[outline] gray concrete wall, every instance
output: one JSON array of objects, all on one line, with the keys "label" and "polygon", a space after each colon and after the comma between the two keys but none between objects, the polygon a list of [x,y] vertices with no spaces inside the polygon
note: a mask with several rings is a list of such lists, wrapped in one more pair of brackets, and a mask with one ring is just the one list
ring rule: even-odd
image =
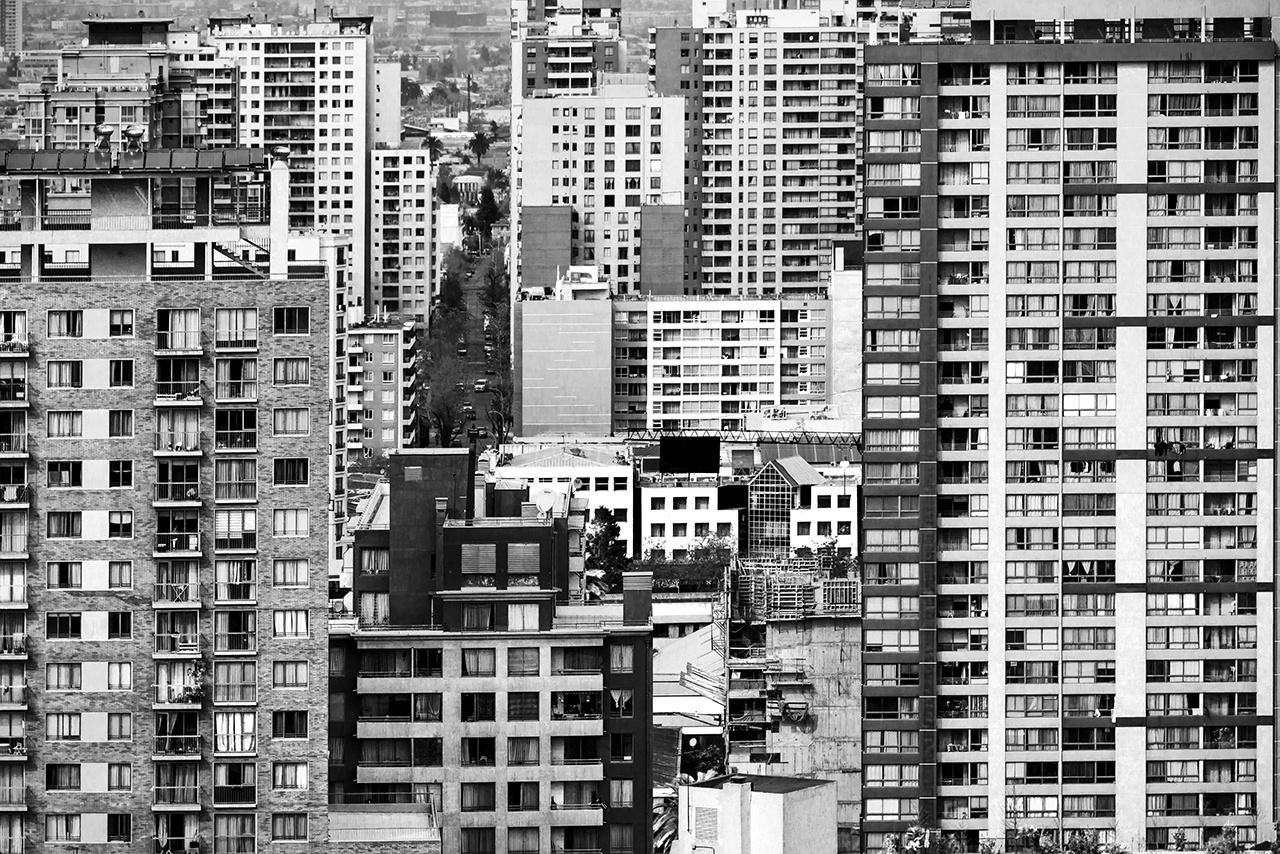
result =
[{"label": "gray concrete wall", "polygon": [[531,436],[546,433],[571,433],[599,436],[609,435],[611,426],[612,322],[612,302],[607,300],[589,301],[526,301],[518,305],[517,318],[520,328],[520,355],[516,380],[520,389],[516,435]]}]

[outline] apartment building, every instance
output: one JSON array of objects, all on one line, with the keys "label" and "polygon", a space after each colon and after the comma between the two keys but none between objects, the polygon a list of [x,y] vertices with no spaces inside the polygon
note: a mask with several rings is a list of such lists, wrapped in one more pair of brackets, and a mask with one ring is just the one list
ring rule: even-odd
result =
[{"label": "apartment building", "polygon": [[[217,263],[211,246],[260,227],[219,221],[213,188],[229,174],[265,172],[262,150],[119,149],[104,145],[92,151],[9,151],[0,170],[20,198],[18,227],[0,232],[5,269],[0,286],[0,598],[0,713],[4,750],[0,847],[14,851],[114,844],[172,850],[259,851],[284,842],[318,843],[327,840],[325,751],[312,736],[328,728],[324,698],[327,543],[331,461],[326,430],[333,285],[309,265],[287,263],[288,239],[273,241],[275,278]],[[170,216],[157,188],[174,179],[193,186],[192,218]],[[49,190],[65,182],[84,187],[69,214]]]},{"label": "apartment building", "polygon": [[[349,236],[356,263],[348,270],[350,288],[367,301],[369,153],[380,134],[375,126],[374,59],[370,17],[330,15],[329,20],[318,20],[295,28],[254,20],[250,17],[211,17],[207,42],[239,67],[239,144],[243,146],[288,146],[293,153],[290,192],[289,227],[295,229],[315,229]],[[394,137],[397,144],[399,133],[397,113]]]},{"label": "apartment building", "polygon": [[862,557],[867,593],[894,605],[865,614],[865,636],[884,640],[863,650],[864,685],[881,695],[873,729],[869,696],[863,767],[920,768],[919,775],[867,775],[862,821],[864,851],[883,850],[887,834],[922,819],[975,850],[983,838],[1087,830],[1148,850],[1201,845],[1230,825],[1246,843],[1271,838],[1274,813],[1274,600],[1274,390],[1275,57],[1273,4],[1253,1],[1218,10],[1172,1],[1138,8],[1135,18],[1100,4],[1078,4],[1074,20],[1026,20],[1022,6],[1000,0],[974,5],[973,43],[867,48],[867,137],[863,368],[866,527]]},{"label": "apartment building", "polygon": [[769,461],[752,475],[748,482],[747,532],[745,553],[754,558],[784,558],[800,552],[812,553],[835,548],[835,554],[848,558],[857,553],[859,508],[857,475],[850,479],[847,467],[840,469],[839,479],[830,478],[799,455]]},{"label": "apartment building", "polygon": [[7,54],[14,55],[22,50],[24,39],[24,0],[3,0],[0,4],[0,39]]},{"label": "apartment building", "polygon": [[680,294],[684,285],[682,256],[685,222],[683,205],[684,107],[682,98],[657,96],[641,79],[629,83],[630,76],[617,76],[600,85],[567,94],[530,99],[524,107],[520,181],[521,285],[528,288],[552,287],[561,271],[571,266],[595,266],[618,293]]},{"label": "apartment building", "polygon": [[227,132],[235,123],[234,104],[226,100],[234,66],[213,56],[212,48],[202,48],[193,34],[170,32],[171,18],[136,17],[87,19],[88,36],[83,44],[62,48],[59,62],[37,83],[22,83],[19,88],[26,146],[37,149],[87,148],[97,143],[99,126],[111,127],[115,141],[125,141],[128,128],[145,147],[190,148],[232,144]]},{"label": "apartment building", "polygon": [[640,539],[636,554],[663,554],[675,560],[686,558],[690,552],[702,545],[713,542],[723,543],[736,551],[739,547],[739,538],[746,528],[741,507],[722,507],[721,487],[728,484],[717,478],[700,479],[665,476],[644,476],[639,486],[637,501],[640,511]]},{"label": "apartment building", "polygon": [[652,686],[651,580],[647,574],[627,574],[621,606],[571,606],[566,595],[571,571],[580,564],[584,516],[563,500],[524,507],[520,516],[472,516],[474,497],[467,475],[476,465],[467,449],[392,453],[389,483],[379,485],[354,528],[354,618],[331,637],[331,689],[336,718],[331,725],[331,811],[344,840],[440,842],[444,851],[508,854],[566,850],[645,852],[651,850],[649,727]]},{"label": "apartment building", "polygon": [[402,147],[398,141],[387,148],[378,147],[371,152],[369,208],[370,238],[370,313],[401,314],[412,320],[418,329],[425,329],[429,319],[436,271],[437,228],[432,165],[429,151],[424,148]]},{"label": "apartment building", "polygon": [[346,414],[349,453],[371,457],[385,456],[389,451],[419,446],[417,398],[421,385],[418,366],[420,340],[415,323],[393,316],[379,316],[349,325],[346,332],[347,354]]},{"label": "apartment building", "polygon": [[[548,234],[553,235],[557,246],[562,246],[569,226],[567,217],[554,226],[538,218],[524,216],[524,177],[531,174],[524,161],[526,143],[533,139],[533,129],[525,127],[524,110],[526,102],[550,96],[589,92],[602,81],[602,74],[626,71],[625,43],[621,36],[622,6],[620,0],[592,0],[571,6],[511,0],[512,66],[511,119],[511,209],[514,232],[508,260],[513,289],[525,282],[522,252],[528,247],[537,247]],[[537,285],[550,283],[544,267],[539,267]],[[521,230],[527,225],[537,229],[526,237]],[[568,209],[556,211],[561,217],[569,213]]]}]

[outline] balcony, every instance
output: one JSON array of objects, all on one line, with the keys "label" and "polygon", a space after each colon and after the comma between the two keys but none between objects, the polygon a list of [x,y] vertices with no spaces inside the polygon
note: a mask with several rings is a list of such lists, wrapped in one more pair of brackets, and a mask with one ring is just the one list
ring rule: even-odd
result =
[{"label": "balcony", "polygon": [[7,634],[0,635],[0,659],[16,659],[25,660],[27,656],[26,632],[14,632]]},{"label": "balcony", "polygon": [[251,551],[257,549],[257,538],[256,531],[242,531],[237,533],[225,533],[215,537],[214,551]]},{"label": "balcony", "polygon": [[219,351],[248,350],[256,350],[258,346],[257,329],[244,329],[234,330],[218,329],[215,335],[215,349]]},{"label": "balcony", "polygon": [[157,331],[156,335],[155,350],[156,355],[173,355],[200,354],[202,350],[200,331],[196,330],[179,332],[171,331]]},{"label": "balcony", "polygon": [[176,406],[200,406],[203,402],[200,383],[189,381],[156,381],[155,405]]},{"label": "balcony", "polygon": [[201,556],[201,536],[199,532],[169,532],[167,533],[157,533],[155,537],[154,552],[159,555],[188,556]]},{"label": "balcony", "polygon": [[153,595],[153,605],[190,605],[198,608],[201,604],[198,584],[194,582],[163,582],[154,584]]},{"label": "balcony", "polygon": [[0,378],[0,405],[10,408],[17,407],[25,407],[27,403],[27,383],[25,378],[17,377]]},{"label": "balcony", "polygon": [[27,703],[26,687],[25,684],[5,684],[0,686],[0,709],[6,710],[21,706],[25,707]]},{"label": "balcony", "polygon": [[29,341],[25,333],[21,334],[15,333],[0,333],[0,358],[27,358],[29,354]]},{"label": "balcony", "polygon": [[218,430],[215,434],[215,447],[217,451],[257,451],[257,430]]},{"label": "balcony", "polygon": [[157,631],[154,638],[154,651],[159,654],[174,655],[200,655],[200,641],[198,632],[194,631],[184,632],[165,632]]},{"label": "balcony", "polygon": [[154,737],[153,756],[200,759],[203,745],[203,738],[199,735],[169,735]]},{"label": "balcony", "polygon": [[218,632],[215,636],[215,652],[224,653],[249,653],[257,651],[257,640],[256,631],[241,631],[239,632]]},{"label": "balcony", "polygon": [[199,505],[202,499],[201,484],[197,481],[179,481],[181,482],[158,483],[153,485],[153,504]]},{"label": "balcony", "polygon": [[197,431],[160,431],[155,434],[155,441],[154,450],[157,455],[199,455],[205,437]]},{"label": "balcony", "polygon": [[200,808],[197,786],[156,786],[153,790],[153,803],[154,807],[188,809],[197,812]]},{"label": "balcony", "polygon": [[207,692],[204,686],[199,684],[156,684],[154,688],[154,705],[169,705],[198,706],[205,699]]},{"label": "balcony", "polygon": [[256,787],[252,785],[214,785],[213,790],[214,806],[252,806],[256,804]]},{"label": "balcony", "polygon": [[0,486],[0,507],[24,507],[29,505],[32,497],[33,489],[29,484],[8,484]]},{"label": "balcony", "polygon": [[215,602],[220,603],[251,603],[256,602],[256,582],[218,582],[215,586]]},{"label": "balcony", "polygon": [[0,433],[0,456],[11,455],[18,455],[25,456],[27,453],[27,434],[24,432],[20,433]]},{"label": "balcony", "polygon": [[256,381],[224,381],[215,383],[215,401],[253,401],[258,399],[258,385]]}]

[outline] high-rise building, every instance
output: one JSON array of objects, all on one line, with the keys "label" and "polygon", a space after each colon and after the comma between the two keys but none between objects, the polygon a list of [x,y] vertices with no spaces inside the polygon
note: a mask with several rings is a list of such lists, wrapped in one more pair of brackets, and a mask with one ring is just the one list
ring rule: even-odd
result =
[{"label": "high-rise building", "polygon": [[[863,570],[868,596],[892,597],[898,609],[866,612],[863,671],[878,693],[874,727],[867,697],[862,828],[865,852],[884,850],[886,836],[922,819],[976,851],[980,842],[1091,829],[1122,844],[1153,849],[1200,846],[1230,825],[1245,843],[1271,838],[1274,815],[1274,424],[1275,6],[1244,2],[1224,14],[1189,3],[1148,4],[1131,14],[1092,7],[1088,18],[1027,20],[1023,5],[1001,0],[974,6],[973,43],[867,48],[866,249],[862,261],[865,518]],[[870,646],[873,633],[898,644]]]},{"label": "high-rise building", "polygon": [[347,387],[346,410],[348,453],[368,457],[385,456],[389,451],[419,446],[417,400],[421,385],[418,366],[420,340],[415,324],[393,315],[371,317],[348,326],[346,335],[347,349]]},{"label": "high-rise building", "polygon": [[379,93],[374,91],[375,71],[370,17],[330,15],[329,19],[306,23],[295,28],[238,17],[210,18],[209,42],[239,67],[239,144],[246,146],[288,146],[292,153],[289,224],[290,228],[319,230],[349,236],[355,261],[348,270],[350,288],[367,303],[369,153],[380,135],[374,121]]},{"label": "high-rise building", "polygon": [[685,237],[685,268],[707,293],[756,295],[812,293],[830,287],[832,241],[850,240],[859,232],[859,170],[862,165],[862,51],[864,44],[940,39],[968,16],[967,3],[920,4],[909,13],[894,3],[851,3],[840,1],[791,6],[785,3],[694,7],[694,27],[652,28],[649,38],[649,78],[660,94],[686,97],[686,205],[691,219]]},{"label": "high-rise building", "polygon": [[15,55],[23,49],[24,37],[24,0],[0,0],[0,41],[7,55]]},{"label": "high-rise building", "polygon": [[417,327],[424,328],[429,319],[436,265],[437,228],[432,163],[428,149],[397,142],[372,150],[371,157],[369,204],[370,247],[370,314],[399,314],[413,321]]},{"label": "high-rise building", "polygon": [[652,850],[649,722],[652,693],[651,577],[646,573],[626,573],[621,604],[573,605],[567,593],[571,572],[581,572],[584,514],[568,501],[567,489],[525,505],[515,517],[473,515],[475,458],[466,448],[391,453],[388,483],[378,484],[354,527],[352,604],[356,615],[336,625],[331,640],[330,800],[334,841],[410,843],[403,851],[441,844],[443,851],[482,852],[587,851],[633,854]]},{"label": "high-rise building", "polygon": [[[13,851],[116,842],[172,850],[258,851],[280,842],[327,842],[326,575],[330,552],[324,535],[333,487],[327,419],[336,293],[331,266],[292,243],[283,223],[287,166],[274,163],[279,209],[268,271],[233,264],[211,248],[245,234],[261,241],[269,226],[224,217],[215,189],[231,173],[260,176],[267,169],[263,150],[144,149],[104,143],[91,151],[10,150],[0,167],[21,200],[15,228],[0,232],[5,269],[0,284],[0,737],[7,750],[0,777],[0,847]],[[168,208],[163,187],[172,180],[189,189],[190,209]]]},{"label": "high-rise building", "polygon": [[683,98],[657,96],[646,84],[619,77],[603,85],[565,95],[529,99],[524,107],[520,181],[521,287],[534,290],[553,287],[557,276],[571,265],[593,265],[611,282],[615,293],[681,294],[685,285],[682,263],[685,217],[682,201],[685,136]]}]

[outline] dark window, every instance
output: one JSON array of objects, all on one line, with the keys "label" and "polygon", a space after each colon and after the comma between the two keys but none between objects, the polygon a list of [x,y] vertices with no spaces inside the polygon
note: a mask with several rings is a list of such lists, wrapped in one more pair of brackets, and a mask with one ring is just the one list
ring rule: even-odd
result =
[{"label": "dark window", "polygon": [[491,693],[463,693],[461,700],[461,718],[462,722],[495,721],[495,695]]},{"label": "dark window", "polygon": [[107,814],[107,842],[132,842],[132,814]]},{"label": "dark window", "polygon": [[82,461],[49,461],[47,465],[47,483],[50,488],[77,488],[82,486]]},{"label": "dark window", "polygon": [[108,617],[109,639],[128,639],[132,637],[132,612],[109,612]]},{"label": "dark window", "polygon": [[309,458],[279,458],[274,461],[274,486],[290,486],[307,485],[309,481]]},{"label": "dark window", "polygon": [[134,333],[134,312],[130,310],[111,310],[109,322],[109,337],[131,337]]},{"label": "dark window", "polygon": [[539,719],[539,692],[513,692],[508,695],[508,720],[515,721],[535,721]]},{"label": "dark window", "polygon": [[307,738],[308,732],[307,711],[274,711],[272,719],[272,735],[276,738]]},{"label": "dark window", "polygon": [[610,738],[610,760],[614,762],[632,761],[634,750],[634,736],[630,733],[611,733]]},{"label": "dark window", "polygon": [[114,460],[109,462],[109,488],[133,488],[133,460]]},{"label": "dark window", "polygon": [[109,438],[117,438],[132,437],[134,433],[133,418],[133,410],[110,410],[109,415]]},{"label": "dark window", "polygon": [[113,360],[109,361],[109,386],[113,388],[129,388],[134,386],[134,360]]},{"label": "dark window", "polygon": [[65,613],[50,613],[46,615],[46,636],[48,640],[61,639],[78,639],[81,635],[81,614],[77,612],[69,612]]},{"label": "dark window", "polygon": [[304,335],[309,334],[309,307],[284,307],[276,306],[274,310],[274,335]]}]

